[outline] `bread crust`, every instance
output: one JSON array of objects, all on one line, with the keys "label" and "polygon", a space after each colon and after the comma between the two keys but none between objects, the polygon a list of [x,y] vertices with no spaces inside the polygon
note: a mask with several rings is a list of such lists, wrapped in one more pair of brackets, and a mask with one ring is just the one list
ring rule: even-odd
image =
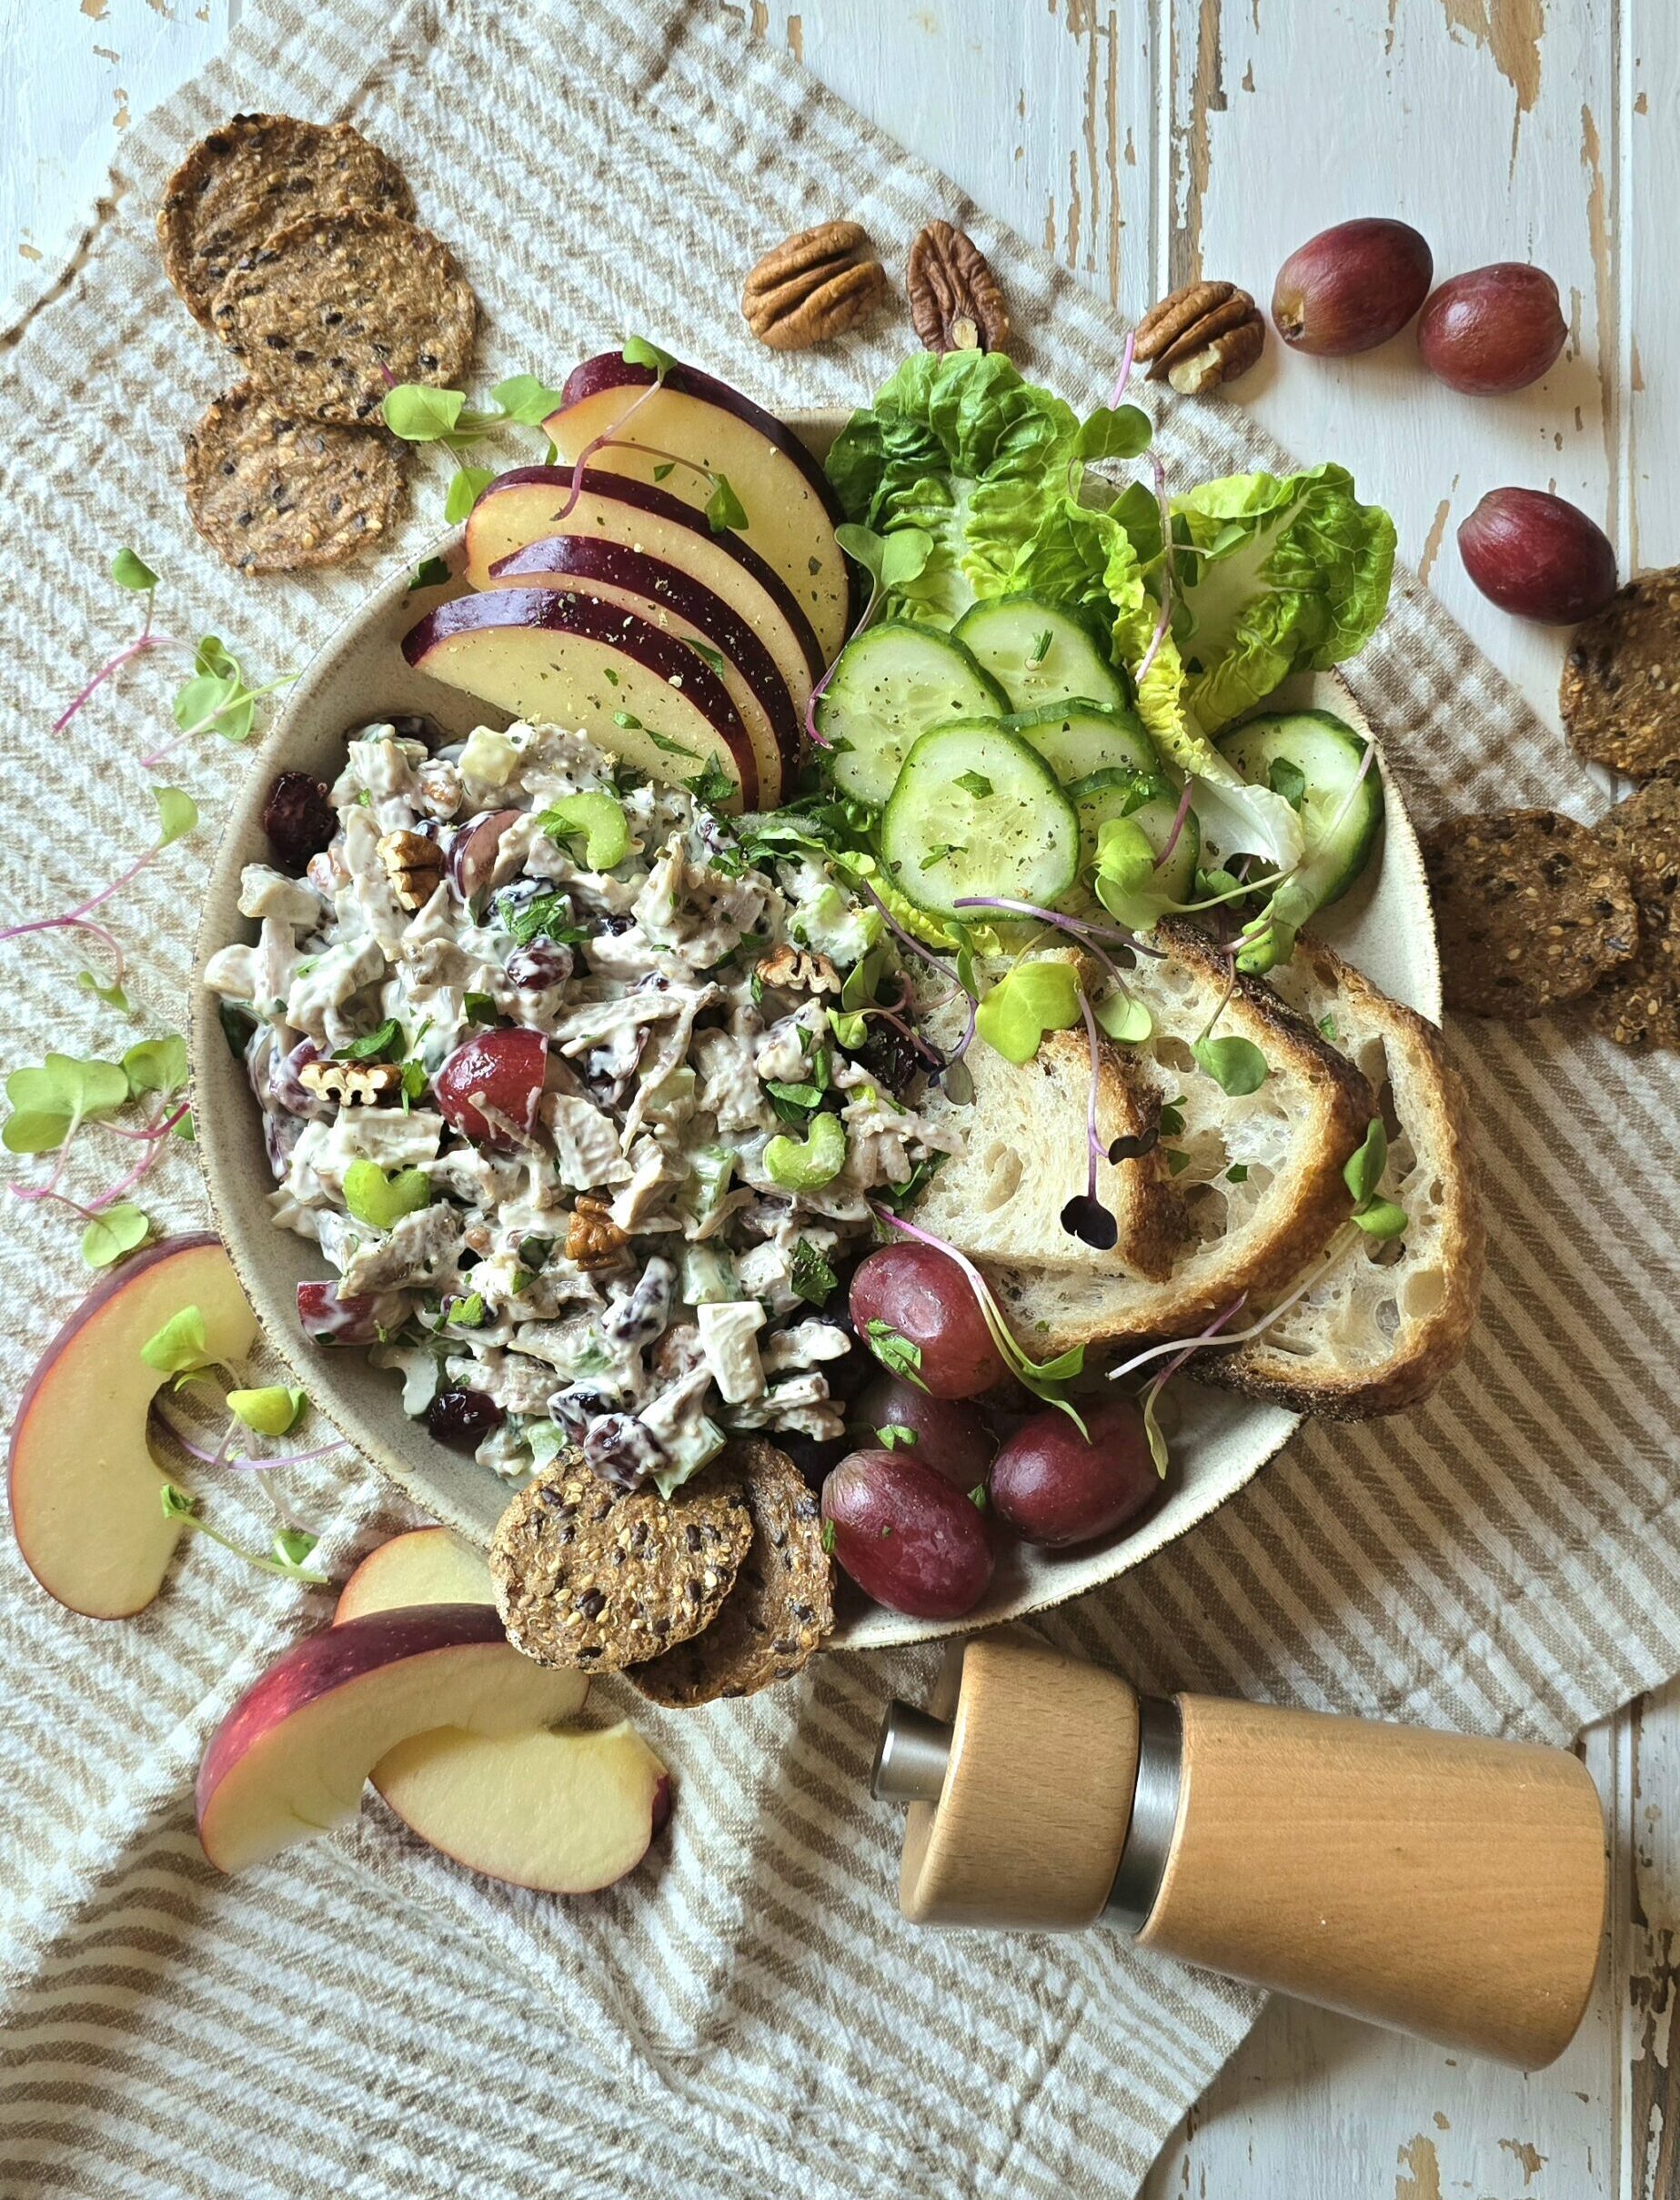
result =
[{"label": "bread crust", "polygon": [[1468,1133],[1469,1102],[1462,1081],[1448,1060],[1440,1029],[1412,1009],[1389,998],[1325,944],[1303,937],[1296,948],[1333,1015],[1338,1002],[1380,1028],[1390,1060],[1391,1084],[1404,1083],[1401,1118],[1419,1156],[1427,1156],[1441,1187],[1442,1298],[1429,1314],[1410,1326],[1389,1362],[1380,1368],[1314,1367],[1309,1374],[1299,1355],[1283,1351],[1263,1336],[1225,1355],[1205,1355],[1194,1369],[1198,1379],[1308,1415],[1346,1420],[1375,1418],[1405,1409],[1428,1396],[1462,1357],[1477,1313],[1485,1264],[1485,1229],[1479,1188],[1479,1170]]}]

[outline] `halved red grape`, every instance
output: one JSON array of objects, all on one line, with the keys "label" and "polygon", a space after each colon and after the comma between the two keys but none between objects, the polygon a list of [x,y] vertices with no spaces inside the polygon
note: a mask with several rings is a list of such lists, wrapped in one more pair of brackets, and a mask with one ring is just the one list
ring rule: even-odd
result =
[{"label": "halved red grape", "polygon": [[1450,278],[1433,293],[1423,308],[1417,330],[1420,356],[1429,370],[1454,389],[1469,394],[1504,393],[1522,389],[1543,377],[1562,351],[1568,332],[1554,281],[1544,270],[1521,263],[1495,263]]},{"label": "halved red grape", "polygon": [[401,1292],[341,1296],[334,1280],[300,1281],[297,1287],[297,1317],[304,1334],[322,1343],[345,1346],[368,1346],[378,1341],[382,1330],[387,1333],[401,1326],[407,1314],[407,1299]]},{"label": "halved red grape", "polygon": [[484,1031],[469,1038],[445,1061],[433,1081],[438,1105],[448,1121],[473,1142],[499,1151],[517,1151],[530,1135],[547,1072],[548,1042],[545,1034],[521,1026]]},{"label": "halved red grape", "polygon": [[1545,623],[1574,623],[1604,608],[1616,590],[1615,550],[1601,529],[1574,505],[1549,492],[1514,487],[1488,491],[1458,529],[1456,537],[1465,570],[1476,587],[1496,605],[1520,617]]},{"label": "halved red grape", "polygon": [[1286,345],[1317,355],[1340,356],[1363,351],[1392,338],[1416,313],[1429,292],[1434,262],[1427,241],[1411,226],[1391,218],[1367,217],[1347,221],[1319,233],[1288,257],[1276,278],[1272,303],[1273,318]]},{"label": "halved red grape", "polygon": [[974,1608],[990,1584],[994,1562],[991,1540],[983,1514],[972,1501],[910,1452],[874,1449],[854,1452],[831,1471],[823,1485],[820,1511],[831,1532],[830,1551],[848,1575],[875,1601],[914,1618],[958,1618]]},{"label": "halved red grape", "polygon": [[849,1307],[860,1336],[889,1372],[917,1380],[936,1398],[961,1398],[980,1396],[1002,1379],[1007,1370],[971,1287],[957,1262],[934,1248],[906,1240],[886,1246],[867,1256],[852,1275]]},{"label": "halved red grape", "polygon": [[1081,1408],[1091,1438],[1088,1443],[1069,1416],[1051,1408],[1031,1417],[1000,1450],[992,1465],[991,1499],[998,1518],[1025,1540],[1051,1548],[1084,1542],[1112,1532],[1137,1516],[1160,1495],[1162,1485],[1151,1455],[1141,1412],[1130,1398],[1113,1395]]},{"label": "halved red grape", "polygon": [[[914,1456],[965,1494],[985,1482],[997,1445],[978,1407],[965,1400],[935,1398],[892,1376],[881,1374],[863,1391],[850,1410],[849,1418],[865,1443],[894,1450],[913,1450]],[[880,1434],[885,1428],[909,1432],[889,1442]]]},{"label": "halved red grape", "polygon": [[510,826],[525,813],[515,808],[489,813],[468,823],[456,833],[448,851],[447,863],[449,880],[463,901],[469,902],[491,882],[502,838]]}]

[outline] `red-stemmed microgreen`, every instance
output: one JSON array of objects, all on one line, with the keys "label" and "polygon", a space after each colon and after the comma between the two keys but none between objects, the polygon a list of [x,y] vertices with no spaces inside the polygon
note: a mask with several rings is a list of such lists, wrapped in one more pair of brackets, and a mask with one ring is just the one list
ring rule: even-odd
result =
[{"label": "red-stemmed microgreen", "polygon": [[885,903],[863,878],[852,876],[853,889],[864,896],[877,910],[894,936],[919,959],[937,970],[969,998],[970,1005],[965,1030],[961,1041],[948,1059],[954,1062],[962,1058],[975,1035],[977,1003],[975,986],[965,979],[960,967],[946,961],[900,924]]},{"label": "red-stemmed microgreen", "polygon": [[1187,775],[1180,795],[1174,816],[1167,836],[1155,860],[1154,868],[1160,870],[1170,862],[1177,847],[1192,809],[1195,784],[1193,778]]},{"label": "red-stemmed microgreen", "polygon": [[131,549],[123,548],[114,555],[109,569],[111,580],[121,589],[143,595],[145,605],[140,632],[120,647],[101,665],[54,722],[51,730],[55,735],[64,732],[96,691],[131,661],[146,653],[159,649],[171,650],[185,646],[154,629],[156,592],[159,583],[157,575]]},{"label": "red-stemmed microgreen", "polygon": [[1083,1195],[1076,1195],[1065,1203],[1059,1216],[1062,1229],[1098,1251],[1112,1251],[1118,1240],[1117,1216],[1098,1197],[1099,1164],[1108,1156],[1097,1127],[1102,1058],[1097,1023],[1089,996],[1081,986],[1077,994],[1088,1038],[1091,1071],[1087,1104],[1087,1186]]},{"label": "red-stemmed microgreen", "polygon": [[159,1494],[164,1517],[206,1538],[254,1569],[311,1587],[331,1587],[328,1576],[307,1569],[305,1564],[319,1539],[306,1530],[284,1528],[276,1534],[266,1555],[247,1549],[197,1516],[197,1499],[173,1483],[165,1482]]},{"label": "red-stemmed microgreen", "polygon": [[1088,1439],[1084,1421],[1061,1388],[1078,1376],[1083,1368],[1083,1348],[1081,1345],[1046,1362],[1033,1361],[1021,1348],[980,1269],[965,1254],[933,1233],[912,1223],[873,1200],[870,1207],[879,1223],[946,1256],[960,1268],[971,1287],[994,1343],[1008,1370],[1033,1395],[1067,1414]]},{"label": "red-stemmed microgreen", "polygon": [[[42,1065],[15,1071],[6,1078],[6,1096],[13,1110],[0,1132],[0,1144],[17,1155],[55,1154],[53,1171],[42,1184],[7,1186],[8,1194],[20,1200],[60,1206],[84,1221],[83,1255],[90,1267],[107,1267],[144,1243],[151,1232],[148,1219],[125,1197],[150,1172],[163,1150],[163,1143],[188,1115],[190,1104],[184,1099],[171,1109],[169,1100],[186,1084],[186,1043],[176,1034],[140,1043],[116,1063],[49,1054]],[[114,1184],[86,1201],[77,1201],[61,1189],[73,1145],[87,1126],[106,1131],[143,1148],[138,1160]],[[153,1111],[139,1127],[124,1126],[107,1120],[119,1107],[154,1095]]]}]

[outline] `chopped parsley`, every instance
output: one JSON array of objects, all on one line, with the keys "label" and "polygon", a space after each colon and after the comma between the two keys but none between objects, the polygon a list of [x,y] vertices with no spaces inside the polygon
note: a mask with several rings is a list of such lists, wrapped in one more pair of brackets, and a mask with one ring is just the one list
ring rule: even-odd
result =
[{"label": "chopped parsley", "polygon": [[874,1356],[892,1374],[925,1391],[927,1388],[920,1374],[922,1358],[921,1347],[877,1317],[865,1324],[865,1338]]},{"label": "chopped parsley", "polygon": [[834,1270],[820,1252],[808,1241],[801,1239],[793,1247],[790,1279],[792,1289],[800,1299],[820,1308],[823,1307],[837,1287],[839,1279]]}]

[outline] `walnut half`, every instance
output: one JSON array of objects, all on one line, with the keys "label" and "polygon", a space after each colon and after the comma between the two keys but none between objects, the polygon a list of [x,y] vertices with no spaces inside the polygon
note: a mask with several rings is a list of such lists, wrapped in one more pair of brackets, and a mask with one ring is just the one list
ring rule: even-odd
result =
[{"label": "walnut half", "polygon": [[834,964],[823,954],[784,943],[757,964],[757,974],[764,987],[818,994],[840,993],[842,984]]},{"label": "walnut half", "polygon": [[911,318],[918,337],[929,351],[943,354],[957,350],[1007,351],[1011,331],[1009,316],[1001,288],[988,262],[970,237],[945,220],[934,220],[924,227],[911,245],[907,273],[907,290]]},{"label": "walnut half", "polygon": [[402,1085],[402,1070],[399,1065],[386,1063],[362,1064],[316,1060],[304,1065],[297,1075],[305,1088],[345,1105],[377,1105],[397,1097]]},{"label": "walnut half", "polygon": [[399,906],[412,913],[424,907],[442,881],[446,863],[440,844],[424,835],[407,830],[386,833],[377,843],[377,851],[386,870]]},{"label": "walnut half", "polygon": [[619,1264],[629,1241],[626,1233],[612,1220],[607,1203],[590,1193],[579,1196],[567,1234],[564,1255],[585,1273]]}]

